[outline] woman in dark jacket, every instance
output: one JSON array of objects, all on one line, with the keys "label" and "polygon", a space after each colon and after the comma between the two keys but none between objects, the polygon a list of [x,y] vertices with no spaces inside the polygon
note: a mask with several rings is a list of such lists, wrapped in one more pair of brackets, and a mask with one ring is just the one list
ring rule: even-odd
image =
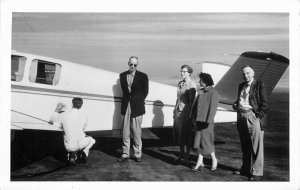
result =
[{"label": "woman in dark jacket", "polygon": [[191,117],[193,125],[193,130],[195,131],[195,135],[193,144],[193,148],[197,149],[198,156],[197,165],[191,170],[196,171],[202,170],[204,166],[203,161],[203,155],[210,155],[212,159],[212,165],[211,170],[213,171],[217,169],[217,165],[218,163],[217,159],[215,155],[214,138],[214,118],[217,110],[219,99],[218,93],[213,87],[214,83],[210,74],[204,73],[199,73],[200,82],[200,88],[197,92],[198,94],[196,99],[193,105],[191,113]]}]

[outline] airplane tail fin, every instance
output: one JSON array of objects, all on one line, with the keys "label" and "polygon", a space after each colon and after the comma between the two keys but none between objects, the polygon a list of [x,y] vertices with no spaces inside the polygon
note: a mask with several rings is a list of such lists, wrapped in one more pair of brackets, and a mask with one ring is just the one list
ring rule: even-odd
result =
[{"label": "airplane tail fin", "polygon": [[215,85],[216,84],[217,84],[228,70],[230,69],[231,65],[223,63],[217,62],[206,61],[206,62],[199,63],[200,65],[200,72],[202,72],[209,73],[213,79]]},{"label": "airplane tail fin", "polygon": [[232,104],[237,98],[237,92],[238,84],[242,82],[241,68],[246,65],[251,65],[255,72],[255,78],[258,80],[264,81],[267,88],[268,94],[270,94],[276,85],[287,68],[289,64],[289,59],[281,55],[272,52],[268,53],[258,52],[243,52],[236,61],[228,71],[221,79],[217,84],[215,88],[218,92],[220,96],[220,103],[227,104]]}]

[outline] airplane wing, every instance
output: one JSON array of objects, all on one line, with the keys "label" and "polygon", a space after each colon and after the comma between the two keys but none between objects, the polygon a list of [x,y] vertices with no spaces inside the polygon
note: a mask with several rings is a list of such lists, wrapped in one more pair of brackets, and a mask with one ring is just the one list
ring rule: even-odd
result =
[{"label": "airplane wing", "polygon": [[11,118],[15,118],[13,119],[15,120],[11,121],[11,128],[15,130],[31,129],[38,130],[60,131],[62,131],[61,127],[59,126],[53,125],[44,120],[38,118],[24,113],[13,110],[11,110]]},{"label": "airplane wing", "polygon": [[264,81],[267,88],[267,93],[270,94],[276,85],[287,68],[289,64],[289,59],[281,55],[272,52],[268,53],[258,52],[245,52],[239,56],[239,57],[236,61],[215,87],[218,92],[220,96],[220,103],[230,105],[236,101],[237,97],[237,91],[239,83],[243,81],[241,73],[241,68],[246,65],[251,65],[255,72],[255,78],[259,80]]}]

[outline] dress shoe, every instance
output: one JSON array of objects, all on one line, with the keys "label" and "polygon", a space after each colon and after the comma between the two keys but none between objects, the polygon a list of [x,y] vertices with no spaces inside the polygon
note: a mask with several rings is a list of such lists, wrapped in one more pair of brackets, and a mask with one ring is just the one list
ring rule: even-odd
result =
[{"label": "dress shoe", "polygon": [[173,165],[178,165],[182,163],[183,163],[183,158],[179,157],[180,158],[175,159],[173,163],[175,164]]},{"label": "dress shoe", "polygon": [[261,181],[262,180],[262,176],[257,176],[253,175],[247,179],[250,181]]},{"label": "dress shoe", "polygon": [[137,162],[141,162],[141,157],[136,157],[133,159]]},{"label": "dress shoe", "polygon": [[79,154],[78,152],[76,163],[86,163],[87,161],[87,159],[86,161],[87,157],[84,151],[79,151]]},{"label": "dress shoe", "polygon": [[203,163],[201,166],[200,164],[197,168],[196,166],[191,169],[193,172],[199,172],[203,173],[204,165]]},{"label": "dress shoe", "polygon": [[120,162],[124,162],[130,159],[128,158],[130,157],[121,157],[123,156],[119,157],[117,161]]},{"label": "dress shoe", "polygon": [[249,171],[248,173],[242,170],[235,170],[234,172],[233,170],[233,175],[240,175],[245,176],[249,176]]},{"label": "dress shoe", "polygon": [[68,161],[69,165],[74,165],[72,166],[76,165],[76,162],[77,156],[76,152],[69,152],[67,156],[68,157]]},{"label": "dress shoe", "polygon": [[215,164],[212,164],[211,171],[213,171],[217,170],[218,162],[217,158]]},{"label": "dress shoe", "polygon": [[182,161],[183,164],[188,167],[191,167],[191,158],[189,157],[185,157]]},{"label": "dress shoe", "polygon": [[191,158],[192,157],[188,154],[187,153],[184,157],[183,162],[188,163],[190,162]]},{"label": "dress shoe", "polygon": [[69,163],[69,165],[75,166],[76,164],[75,158],[70,158]]}]

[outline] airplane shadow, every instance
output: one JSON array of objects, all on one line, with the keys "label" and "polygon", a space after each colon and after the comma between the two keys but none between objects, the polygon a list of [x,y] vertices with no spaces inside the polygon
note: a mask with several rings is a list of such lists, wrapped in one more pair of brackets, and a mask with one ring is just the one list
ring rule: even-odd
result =
[{"label": "airplane shadow", "polygon": [[61,161],[66,161],[66,151],[64,147],[63,136],[62,132],[58,131],[53,131],[31,130],[23,130],[21,131],[15,131],[14,135],[14,139],[11,144],[11,171],[13,171],[24,166],[40,160],[50,155]]},{"label": "airplane shadow", "polygon": [[[179,151],[173,150],[169,150],[162,148],[158,148],[160,149],[156,151],[149,149],[145,149],[143,152],[148,155],[156,159],[158,159],[169,164],[174,164],[174,159],[178,157],[179,155]],[[182,163],[181,165],[191,168],[190,167],[196,165],[196,164],[198,157],[196,152],[192,150],[190,156],[189,163]],[[218,168],[223,170],[230,171],[234,171],[238,169],[221,163],[218,163]],[[204,157],[203,162],[206,166],[209,169],[212,164],[212,160],[209,158]]]},{"label": "airplane shadow", "polygon": [[[169,164],[173,164],[174,162],[174,157],[168,155],[162,154],[159,152],[154,150],[148,149],[147,148],[143,150],[143,153],[147,155],[152,157],[153,158],[157,159]],[[179,153],[178,154],[179,156]]]},{"label": "airplane shadow", "polygon": [[[106,154],[116,158],[117,159],[120,155],[121,157],[122,150],[122,146],[121,148],[122,143],[121,139],[117,138],[108,138],[104,137],[106,138],[97,138],[96,141],[97,139],[99,143],[97,143],[93,146],[91,150],[97,150],[102,152]],[[161,143],[154,141],[160,141],[158,140],[143,140],[143,146],[142,150],[143,154],[145,154],[154,158],[159,159],[167,163],[172,164],[174,159],[172,156],[167,156],[160,153],[151,149],[151,147],[152,147],[156,146]],[[106,145],[110,144],[109,145],[109,146]],[[130,154],[133,155],[133,153]],[[132,151],[132,146],[131,149]]]},{"label": "airplane shadow", "polygon": [[[147,152],[148,148],[156,147],[173,146],[174,146],[174,143],[172,139],[172,129],[168,128],[164,129],[160,129],[157,128],[153,129],[148,129],[153,135],[157,137],[156,139],[142,138],[143,145],[142,152],[145,153]],[[96,142],[92,148],[91,150],[97,150],[116,158],[117,159],[120,155],[121,157],[122,149],[122,138],[120,137],[98,137],[97,139],[96,137]],[[132,149],[132,138],[131,140],[131,151]]]},{"label": "airplane shadow", "polygon": [[122,152],[121,148],[122,146],[122,142],[121,138],[109,137],[99,137],[101,138],[96,138],[96,142],[92,148],[90,149],[93,150],[98,150],[106,154],[116,158],[116,159],[120,156]]},{"label": "airplane shadow", "polygon": [[[21,167],[32,163],[40,160],[48,156],[52,156],[58,160],[65,162],[66,160],[66,151],[64,147],[62,133],[55,131],[46,131],[26,130],[21,131],[16,131],[14,139],[11,145],[11,170],[13,171]],[[173,142],[172,128],[154,128],[152,129],[147,129],[156,137],[155,139],[143,138],[143,153],[156,159],[159,159],[167,163],[172,164],[174,160],[174,158],[179,156],[179,149],[174,141]],[[100,151],[117,159],[122,153],[122,138],[118,137],[98,137],[95,144],[91,150],[96,150]],[[226,142],[216,142],[216,144],[222,143]],[[196,160],[196,157],[193,157],[193,160]]]},{"label": "airplane shadow", "polygon": [[[172,165],[174,164],[174,160],[179,156],[179,148],[176,144],[173,139],[172,128],[163,128],[161,129],[156,128],[152,129],[148,129],[158,138],[156,139],[143,139],[143,148],[142,150],[143,154]],[[118,137],[119,138],[111,137],[100,137],[96,139],[96,144],[92,148],[92,150],[97,150],[102,152],[113,157],[117,160],[117,158],[121,155],[122,151],[122,139]],[[189,167],[196,164],[197,160],[197,154],[195,151],[191,151],[190,164],[183,164],[184,166]],[[232,171],[236,170],[236,168],[231,167],[222,163],[218,163],[218,168],[223,170]],[[204,163],[207,167],[211,167],[211,159],[204,157]],[[221,145],[227,142],[218,140],[214,142],[216,146]]]}]

